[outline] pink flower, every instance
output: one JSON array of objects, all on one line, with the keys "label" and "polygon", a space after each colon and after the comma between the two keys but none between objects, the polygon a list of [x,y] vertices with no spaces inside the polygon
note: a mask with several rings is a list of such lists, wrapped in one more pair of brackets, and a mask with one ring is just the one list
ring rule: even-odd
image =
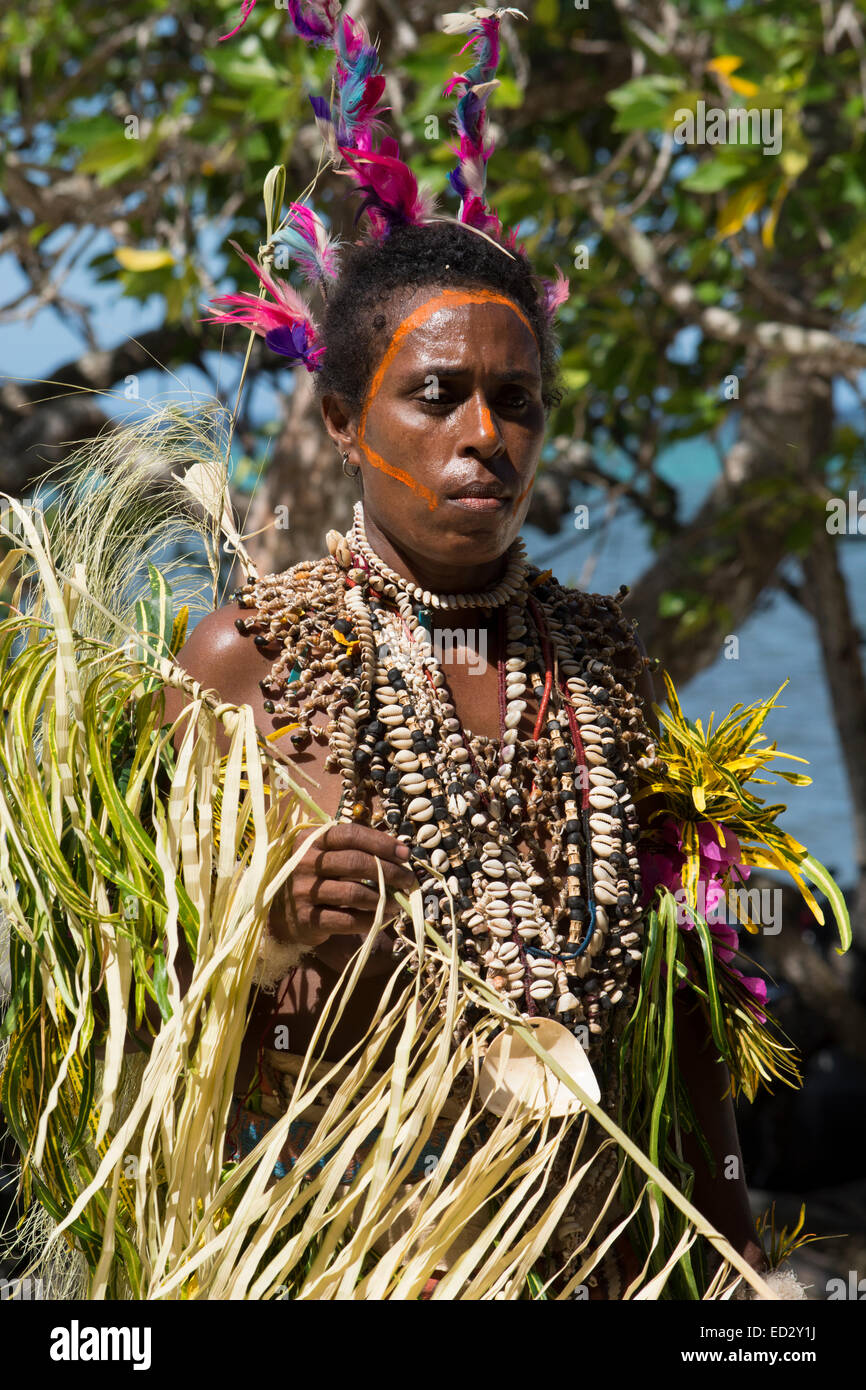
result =
[{"label": "pink flower", "polygon": [[648,906],[656,888],[659,884],[674,893],[681,887],[680,865],[673,855],[648,850],[638,850],[642,888],[642,906]]},{"label": "pink flower", "polygon": [[733,959],[739,945],[738,935],[734,928],[725,924],[710,923],[710,929],[713,939],[713,951],[722,960],[727,962]]},{"label": "pink flower", "polygon": [[661,822],[660,829],[661,838],[673,846],[681,855],[683,847],[680,824],[672,817],[668,816],[665,820]]},{"label": "pink flower", "polygon": [[723,904],[725,893],[723,885],[716,878],[711,878],[704,884],[705,890],[704,914],[707,918]]},{"label": "pink flower", "polygon": [[[731,973],[741,980],[746,989],[762,1004],[767,1004],[767,984],[761,977],[747,977],[734,967],[730,967]],[[766,1022],[766,1015],[755,1006],[747,1004],[751,1012],[755,1014],[758,1021],[762,1023]]]},{"label": "pink flower", "polygon": [[[758,977],[746,977],[730,964],[739,949],[738,929],[736,925],[710,920],[713,914],[725,905],[725,878],[746,881],[750,868],[739,863],[741,847],[735,833],[721,825],[722,839],[720,843],[714,822],[701,822],[697,827],[700,861],[700,875],[697,888],[697,906],[707,920],[712,936],[713,952],[761,1003],[766,1001],[766,984]],[[672,817],[666,817],[658,831],[663,847],[639,850],[642,885],[642,906],[648,906],[658,885],[668,890],[676,897],[678,925],[685,931],[694,930],[682,884],[682,870],[685,860],[681,825]],[[760,1022],[765,1022],[765,1015],[754,1007],[753,1011]]]},{"label": "pink flower", "polygon": [[723,873],[739,861],[741,854],[741,847],[735,834],[725,826],[719,826],[724,842],[720,844],[714,822],[701,822],[697,828],[701,865],[711,873]]}]

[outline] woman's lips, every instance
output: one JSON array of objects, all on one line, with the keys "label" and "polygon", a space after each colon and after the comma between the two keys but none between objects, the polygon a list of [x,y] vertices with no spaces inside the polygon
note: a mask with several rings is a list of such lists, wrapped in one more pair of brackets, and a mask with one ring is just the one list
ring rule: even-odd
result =
[{"label": "woman's lips", "polygon": [[465,496],[448,498],[447,501],[464,509],[495,512],[506,509],[510,503],[511,499],[507,497],[491,497]]}]

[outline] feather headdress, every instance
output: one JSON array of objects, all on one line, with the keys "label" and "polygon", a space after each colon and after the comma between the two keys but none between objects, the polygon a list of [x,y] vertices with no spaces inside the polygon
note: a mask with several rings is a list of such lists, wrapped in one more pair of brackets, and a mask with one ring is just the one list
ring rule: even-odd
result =
[{"label": "feather headdress", "polygon": [[[490,9],[479,7],[467,13],[448,13],[441,18],[444,33],[469,33],[460,53],[474,47],[476,59],[466,73],[454,73],[444,89],[446,97],[456,88],[462,89],[454,114],[454,124],[460,145],[452,150],[458,156],[458,165],[449,175],[449,181],[461,200],[458,220],[495,236],[503,237],[499,217],[486,206],[485,198],[487,162],[494,149],[494,143],[484,144],[487,99],[499,84],[495,76],[499,60],[499,34],[502,15],[526,17],[520,10],[510,8]],[[509,244],[514,245],[516,233],[512,233]]]},{"label": "feather headdress", "polygon": [[[400,154],[399,140],[384,132],[382,97],[386,88],[378,52],[363,21],[341,14],[340,0],[285,0],[292,28],[299,38],[316,47],[330,47],[334,53],[329,96],[310,96],[314,117],[335,171],[349,178],[361,200],[354,223],[366,216],[368,234],[375,240],[384,241],[395,227],[424,224],[438,217],[436,196],[421,184]],[[466,12],[448,12],[440,20],[444,33],[467,35],[460,54],[472,49],[473,63],[464,73],[454,73],[445,87],[445,96],[459,90],[453,121],[459,144],[453,148],[458,162],[449,175],[449,184],[460,200],[457,222],[492,241],[505,252],[519,250],[516,228],[505,231],[495,210],[486,202],[486,172],[495,143],[486,137],[487,102],[497,83],[502,17],[527,18],[520,9],[476,7]],[[264,337],[269,347],[315,371],[325,348],[317,345],[316,324],[302,298],[286,282],[276,281],[241,251],[272,300],[241,293],[217,298],[209,322],[244,324]],[[338,246],[315,211],[304,203],[290,203],[288,220],[275,231],[259,256],[283,270],[292,259],[306,280],[324,289],[336,278],[335,252]],[[568,296],[568,283],[557,265],[555,280],[542,279],[544,309],[551,320]],[[256,0],[242,0],[244,23]]]},{"label": "feather headdress", "polygon": [[274,250],[273,262],[276,269],[285,269],[289,259],[295,261],[304,277],[311,284],[322,284],[337,278],[336,253],[341,243],[339,238],[331,236],[318,214],[305,204],[293,202],[289,204],[291,220],[275,232],[269,244]]},{"label": "feather headdress", "polygon": [[[341,7],[340,0],[307,0],[306,5],[297,0],[286,0],[281,7],[287,9],[293,27],[296,33],[307,41],[316,44],[327,43],[332,36],[337,14]],[[241,19],[234,29],[227,34],[220,37],[219,41],[223,41],[234,36],[245,24],[256,4],[256,0],[242,0]]]},{"label": "feather headdress", "polygon": [[355,220],[367,212],[372,235],[378,239],[386,236],[394,225],[421,224],[429,219],[436,204],[431,191],[420,188],[412,169],[399,157],[399,144],[393,137],[385,137],[377,151],[352,151],[345,147],[340,151],[350,166],[350,170],[342,170],[357,181],[357,190],[365,195]]},{"label": "feather headdress", "polygon": [[344,15],[334,30],[333,43],[337,57],[333,69],[334,106],[323,96],[310,96],[317,126],[336,166],[340,166],[342,146],[367,151],[373,147],[373,138],[385,129],[380,117],[389,108],[379,106],[386,85],[377,50],[363,22]]},{"label": "feather headdress", "polygon": [[[456,89],[462,90],[454,112],[454,124],[460,145],[452,148],[458,159],[458,164],[449,174],[449,182],[461,199],[458,220],[497,239],[514,250],[517,245],[517,228],[504,232],[497,214],[486,203],[486,181],[487,163],[494,149],[494,141],[485,142],[486,111],[488,98],[499,84],[496,74],[500,52],[500,25],[503,15],[527,19],[520,9],[478,7],[467,13],[455,12],[442,16],[442,27],[445,33],[467,33],[468,37],[459,53],[474,48],[474,62],[465,73],[454,73],[446,85],[444,95],[449,95]],[[553,319],[559,307],[569,296],[569,283],[557,265],[555,280],[542,279],[544,305],[548,318]]]},{"label": "feather headdress", "polygon": [[284,0],[292,26],[299,37],[316,46],[326,45],[332,43],[342,0]]}]

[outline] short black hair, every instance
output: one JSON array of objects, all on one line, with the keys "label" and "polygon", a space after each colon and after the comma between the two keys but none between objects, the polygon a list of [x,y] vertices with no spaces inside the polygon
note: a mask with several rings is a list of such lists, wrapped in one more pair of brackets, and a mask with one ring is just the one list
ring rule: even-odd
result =
[{"label": "short black hair", "polygon": [[395,292],[403,288],[444,287],[491,288],[515,301],[528,318],[539,344],[542,400],[546,413],[562,399],[557,363],[558,343],[544,304],[544,291],[525,252],[511,251],[513,259],[485,238],[457,222],[438,221],[396,227],[381,241],[369,238],[342,246],[339,251],[339,275],[335,284],[329,284],[319,335],[326,348],[321,369],[313,375],[318,398],[330,392],[340,397],[355,414],[360,412],[371,377],[384,352],[387,339],[388,315],[384,311]]}]

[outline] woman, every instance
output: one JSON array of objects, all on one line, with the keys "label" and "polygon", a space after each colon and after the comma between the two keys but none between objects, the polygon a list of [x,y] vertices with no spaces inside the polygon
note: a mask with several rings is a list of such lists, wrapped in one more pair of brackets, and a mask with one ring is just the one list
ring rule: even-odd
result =
[{"label": "woman", "polygon": [[[375,920],[378,861],[391,892],[423,886],[426,917],[441,927],[451,925],[435,868],[451,874],[460,948],[518,1013],[550,1015],[582,1038],[609,1106],[613,1096],[613,1045],[633,1004],[640,940],[637,822],[631,800],[637,756],[651,757],[652,683],[634,636],[614,601],[569,591],[525,564],[519,534],[529,506],[550,407],[557,400],[554,335],[528,261],[464,227],[444,221],[393,229],[387,240],[347,247],[323,320],[324,368],[315,375],[324,423],[348,470],[357,473],[363,499],[348,537],[330,536],[334,555],[246,585],[230,604],[202,619],[178,658],[191,676],[229,702],[251,704],[263,735],[283,728],[276,745],[317,781],[316,802],[338,821],[310,850],[269,918],[270,966],[277,997],[258,995],[234,1088],[240,1106],[281,1028],[294,1054],[306,1050],[326,998]],[[756,1268],[763,1266],[748,1203],[728,1081],[699,1015],[676,1006],[677,1049],[695,1111],[715,1158],[715,1175],[687,1134],[683,1151],[695,1168],[694,1203]],[[406,948],[398,918],[382,933],[326,1053],[336,1059],[361,1036]],[[592,1289],[590,1297],[617,1297],[613,1283]],[[166,717],[177,716],[180,697],[168,691]],[[622,1240],[625,1275],[635,1267]]]}]

